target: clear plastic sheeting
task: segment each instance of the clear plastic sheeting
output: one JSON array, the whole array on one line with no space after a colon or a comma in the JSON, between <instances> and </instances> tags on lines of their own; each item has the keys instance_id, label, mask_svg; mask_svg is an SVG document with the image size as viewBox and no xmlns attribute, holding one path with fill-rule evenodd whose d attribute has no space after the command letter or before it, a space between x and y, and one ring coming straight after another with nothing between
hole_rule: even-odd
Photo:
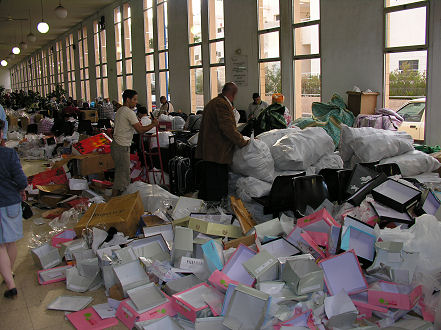
<instances>
[{"instance_id":1,"label":"clear plastic sheeting","mask_svg":"<svg viewBox=\"0 0 441 330\"><path fill-rule=\"evenodd\" d=\"M233 172L247 176L253 177L266 182L272 182L274 177L274 163L269 147L263 142L256 139L252 136L249 144L242 148L237 148L234 154L231 168Z\"/></svg>"},{"instance_id":2,"label":"clear plastic sheeting","mask_svg":"<svg viewBox=\"0 0 441 330\"><path fill-rule=\"evenodd\" d=\"M271 153L273 157L275 165L278 170L283 170L287 171L292 170L304 170L316 163L325 155L333 153L335 147L332 139L323 128L317 127L310 127L312 128L307 128L297 133L288 135L277 141L271 149Z\"/></svg>"},{"instance_id":3,"label":"clear plastic sheeting","mask_svg":"<svg viewBox=\"0 0 441 330\"><path fill-rule=\"evenodd\" d=\"M162 210L167 211L168 208L175 206L179 198L157 185L153 185L138 181L129 185L125 193L126 194L130 194L134 193L138 191L142 200L144 206L144 210L148 212L153 213L158 210Z\"/></svg>"},{"instance_id":4,"label":"clear plastic sheeting","mask_svg":"<svg viewBox=\"0 0 441 330\"><path fill-rule=\"evenodd\" d=\"M244 177L237 180L236 187L236 191L239 197L244 201L252 201L252 197L261 197L269 195L272 186L271 184L257 179L252 177Z\"/></svg>"},{"instance_id":5,"label":"clear plastic sheeting","mask_svg":"<svg viewBox=\"0 0 441 330\"><path fill-rule=\"evenodd\" d=\"M318 174L321 170L325 168L332 169L343 169L344 164L342 159L337 153L333 153L331 154L327 154L320 158L319 161L307 169L307 173L308 175L313 174Z\"/></svg>"}]
</instances>

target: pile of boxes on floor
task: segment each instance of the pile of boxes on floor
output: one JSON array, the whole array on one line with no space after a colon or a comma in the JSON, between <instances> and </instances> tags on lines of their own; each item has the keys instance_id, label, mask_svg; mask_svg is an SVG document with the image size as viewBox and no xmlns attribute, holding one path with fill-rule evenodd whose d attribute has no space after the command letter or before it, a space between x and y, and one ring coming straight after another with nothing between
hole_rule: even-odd
<instances>
[{"instance_id":1,"label":"pile of boxes on floor","mask_svg":"<svg viewBox=\"0 0 441 330\"><path fill-rule=\"evenodd\" d=\"M431 195L424 197L422 208L427 213L408 223L408 228L400 227L400 217L421 198L421 191L390 178L371 191L379 215L369 224L350 216L354 210L336 213L328 201L307 216L296 219L284 215L258 225L239 199L232 198L231 205L234 215L219 209L214 213L199 199L173 196L146 184L134 183L129 189L142 191L111 199L108 203L92 204L72 230L68 229L53 237L50 243L33 249L32 254L39 268L38 281L43 285L65 280L68 291L85 293L85 296L60 296L47 307L68 312L67 317L77 329L102 329L115 325L120 321L130 329L299 329L434 329L434 323L440 326L441 304L440 298L441 248L438 243L441 236L441 223L434 215L440 205ZM103 285L109 297L108 303L87 307L93 300L86 293ZM143 190L150 190L150 195L141 196ZM66 265L60 266L64 257Z\"/></svg>"}]
</instances>

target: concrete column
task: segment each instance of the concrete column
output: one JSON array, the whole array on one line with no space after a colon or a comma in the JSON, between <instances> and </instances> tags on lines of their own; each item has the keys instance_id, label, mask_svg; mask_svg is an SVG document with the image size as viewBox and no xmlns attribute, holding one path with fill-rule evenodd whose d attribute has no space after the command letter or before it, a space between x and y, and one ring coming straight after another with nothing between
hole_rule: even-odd
<instances>
[{"instance_id":1,"label":"concrete column","mask_svg":"<svg viewBox=\"0 0 441 330\"><path fill-rule=\"evenodd\" d=\"M236 97L235 104L238 109L247 109L248 105L251 101L252 92L259 92L258 52L257 19L257 0L224 0L225 22L225 53L226 75L226 81L232 81L233 77L232 66L232 57L238 54L247 56L248 72L248 85L239 87L239 92Z\"/></svg>"},{"instance_id":2,"label":"concrete column","mask_svg":"<svg viewBox=\"0 0 441 330\"><path fill-rule=\"evenodd\" d=\"M369 89L380 92L377 102L380 106L383 96L383 65L384 61L383 44L384 25L383 20L383 0L335 0L331 1L324 0L320 1L321 11L321 61L322 83L322 101L327 103L335 92L347 100L346 91L351 90L354 85L359 86L362 90Z\"/></svg>"},{"instance_id":3,"label":"concrete column","mask_svg":"<svg viewBox=\"0 0 441 330\"><path fill-rule=\"evenodd\" d=\"M90 101L94 101L97 97L97 86L96 75L95 56L94 33L94 29L93 20L91 19L86 23L87 31L87 36L88 58L89 67L88 65L89 78L90 98L89 102Z\"/></svg>"},{"instance_id":4,"label":"concrete column","mask_svg":"<svg viewBox=\"0 0 441 330\"><path fill-rule=\"evenodd\" d=\"M109 95L110 100L118 100L117 76L116 71L116 57L115 34L114 23L113 10L117 5L106 7L104 12L106 28L106 40L107 62L108 83Z\"/></svg>"},{"instance_id":5,"label":"concrete column","mask_svg":"<svg viewBox=\"0 0 441 330\"><path fill-rule=\"evenodd\" d=\"M181 0L168 0L168 9L169 54L170 83L170 92L173 104L175 109L182 109L183 112L190 113L191 108L189 83L190 81L189 60L188 39L187 1ZM159 99L157 99L157 104L159 104Z\"/></svg>"},{"instance_id":6,"label":"concrete column","mask_svg":"<svg viewBox=\"0 0 441 330\"><path fill-rule=\"evenodd\" d=\"M74 54L75 76L75 82L76 98L77 100L81 98L81 88L80 71L79 66L80 68L79 56L78 31L82 28L81 25L79 27L75 28L73 32L72 31L73 37L73 44L75 45L75 49L73 49Z\"/></svg>"},{"instance_id":7,"label":"concrete column","mask_svg":"<svg viewBox=\"0 0 441 330\"><path fill-rule=\"evenodd\" d=\"M282 89L282 93L284 96L284 105L291 111L291 115L295 114L294 110L296 110L297 116L294 116L294 118L301 114L301 108L294 108L294 92L293 69L293 35L292 20L293 22L292 13L293 15L292 1L280 0L280 20L281 24L280 35L280 46L281 68Z\"/></svg>"},{"instance_id":8,"label":"concrete column","mask_svg":"<svg viewBox=\"0 0 441 330\"><path fill-rule=\"evenodd\" d=\"M429 41L428 60L427 71L428 75L427 82L427 92L426 107L425 140L428 145L437 145L441 144L441 131L439 128L439 124L441 121L441 94L439 91L441 84L441 75L439 74L441 71L441 2L437 0L430 0L430 7L429 30Z\"/></svg>"},{"instance_id":9,"label":"concrete column","mask_svg":"<svg viewBox=\"0 0 441 330\"><path fill-rule=\"evenodd\" d=\"M130 1L131 9L131 22L132 26L131 30L132 36L132 60L133 82L133 87L138 93L138 98L140 104L147 104L146 85L146 71L145 58L144 35L144 20L143 1Z\"/></svg>"}]
</instances>

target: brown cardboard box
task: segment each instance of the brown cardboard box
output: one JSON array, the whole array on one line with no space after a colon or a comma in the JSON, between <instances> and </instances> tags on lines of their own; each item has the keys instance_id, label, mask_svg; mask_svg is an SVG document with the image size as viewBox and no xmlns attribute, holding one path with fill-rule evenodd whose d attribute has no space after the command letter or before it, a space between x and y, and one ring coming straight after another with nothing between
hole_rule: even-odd
<instances>
[{"instance_id":1,"label":"brown cardboard box","mask_svg":"<svg viewBox=\"0 0 441 330\"><path fill-rule=\"evenodd\" d=\"M92 122L98 122L98 111L94 110L81 110L81 116L82 120L89 120Z\"/></svg>"},{"instance_id":2,"label":"brown cardboard box","mask_svg":"<svg viewBox=\"0 0 441 330\"><path fill-rule=\"evenodd\" d=\"M110 154L87 154L86 157L78 159L77 162L79 171L79 175L84 176L104 172L105 170L114 169L114 162Z\"/></svg>"},{"instance_id":3,"label":"brown cardboard box","mask_svg":"<svg viewBox=\"0 0 441 330\"><path fill-rule=\"evenodd\" d=\"M111 227L115 227L120 232L132 237L136 232L140 218L144 212L144 207L138 191L136 193L113 198L108 203L98 204L93 204L86 212L74 228L75 231L78 237L81 237L82 230L88 227L88 228L97 227L103 229L108 229Z\"/></svg>"},{"instance_id":4,"label":"brown cardboard box","mask_svg":"<svg viewBox=\"0 0 441 330\"><path fill-rule=\"evenodd\" d=\"M378 92L361 92L347 91L348 97L348 108L356 117L360 114L375 114L375 111L377 103L377 98L379 94Z\"/></svg>"},{"instance_id":5,"label":"brown cardboard box","mask_svg":"<svg viewBox=\"0 0 441 330\"><path fill-rule=\"evenodd\" d=\"M38 185L36 187L39 191L38 202L50 208L55 208L59 202L65 199L68 192L68 186L63 184L64 185L48 185L44 186Z\"/></svg>"}]
</instances>

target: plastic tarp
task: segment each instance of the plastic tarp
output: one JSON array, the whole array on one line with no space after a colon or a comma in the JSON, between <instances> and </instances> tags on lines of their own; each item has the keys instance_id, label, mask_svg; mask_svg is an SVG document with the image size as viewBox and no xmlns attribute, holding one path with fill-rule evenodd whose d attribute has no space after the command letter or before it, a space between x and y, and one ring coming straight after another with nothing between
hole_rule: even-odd
<instances>
[{"instance_id":1,"label":"plastic tarp","mask_svg":"<svg viewBox=\"0 0 441 330\"><path fill-rule=\"evenodd\" d=\"M396 163L399 167L404 178L405 177L414 176L420 174L434 171L440 168L440 163L433 157L422 152L417 150L414 150L398 156L397 156L384 159L380 161L380 164Z\"/></svg>"},{"instance_id":2,"label":"plastic tarp","mask_svg":"<svg viewBox=\"0 0 441 330\"><path fill-rule=\"evenodd\" d=\"M319 161L320 158L327 154L331 154L334 150L334 146L332 138L327 134L325 130L319 127L312 127L286 136L277 141L277 143L272 147L271 151L274 161L278 170L304 170Z\"/></svg>"},{"instance_id":3,"label":"plastic tarp","mask_svg":"<svg viewBox=\"0 0 441 330\"><path fill-rule=\"evenodd\" d=\"M307 173L308 175L313 174L318 174L321 170L326 168L333 169L343 169L343 161L341 157L337 154L335 153L331 153L333 154L327 154L320 158L319 161L307 169Z\"/></svg>"},{"instance_id":4,"label":"plastic tarp","mask_svg":"<svg viewBox=\"0 0 441 330\"><path fill-rule=\"evenodd\" d=\"M335 146L339 146L341 124L352 126L354 122L354 115L346 109L346 105L342 97L336 94L334 94L329 103L314 102L312 105L312 118L302 118L296 119L292 124L303 129L307 127L322 127L330 135L334 142Z\"/></svg>"},{"instance_id":5,"label":"plastic tarp","mask_svg":"<svg viewBox=\"0 0 441 330\"><path fill-rule=\"evenodd\" d=\"M231 166L231 170L236 173L256 178L266 182L272 182L274 175L274 162L269 147L263 142L256 139L252 136L249 144L242 148L237 148L234 154Z\"/></svg>"}]
</instances>

